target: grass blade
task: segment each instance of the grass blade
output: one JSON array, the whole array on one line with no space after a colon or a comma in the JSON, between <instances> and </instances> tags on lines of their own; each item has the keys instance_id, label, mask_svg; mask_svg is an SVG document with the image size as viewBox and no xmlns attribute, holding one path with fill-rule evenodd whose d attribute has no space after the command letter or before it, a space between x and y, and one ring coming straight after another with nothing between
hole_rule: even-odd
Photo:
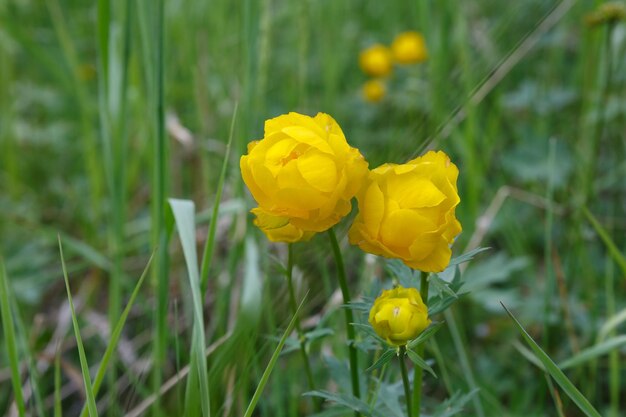
<instances>
[{"instance_id":1,"label":"grass blade","mask_svg":"<svg viewBox=\"0 0 626 417\"><path fill-rule=\"evenodd\" d=\"M287 328L284 332L264 372L252 398L243 417L250 417L254 411L262 393L267 383L283 347L289 335L292 331L295 325L299 312L305 301L308 294L307 293L296 310Z\"/></svg>"},{"instance_id":2,"label":"grass blade","mask_svg":"<svg viewBox=\"0 0 626 417\"><path fill-rule=\"evenodd\" d=\"M4 332L4 336L11 372L11 376L14 393L15 401L17 405L19 416L21 417L25 416L25 406L20 377L18 353L14 329L14 325L10 308L8 282L3 260L0 257L0 312L2 316L2 323Z\"/></svg>"},{"instance_id":3,"label":"grass blade","mask_svg":"<svg viewBox=\"0 0 626 417\"><path fill-rule=\"evenodd\" d=\"M551 359L532 338L525 330L519 322L509 310L501 303L502 306L511 318L520 333L551 376L563 390L568 397L589 417L602 417L599 413Z\"/></svg>"},{"instance_id":4,"label":"grass blade","mask_svg":"<svg viewBox=\"0 0 626 417\"><path fill-rule=\"evenodd\" d=\"M584 214L591 224L607 248L610 254L614 260L619 266L625 278L626 276L626 258L619 250L607 231L606 230L586 207L582 208Z\"/></svg>"},{"instance_id":5,"label":"grass blade","mask_svg":"<svg viewBox=\"0 0 626 417\"><path fill-rule=\"evenodd\" d=\"M626 344L626 335L620 335L601 342L581 351L577 354L559 364L560 369L565 369L579 365L597 357L608 353L620 346Z\"/></svg>"},{"instance_id":6,"label":"grass blade","mask_svg":"<svg viewBox=\"0 0 626 417\"><path fill-rule=\"evenodd\" d=\"M62 411L61 388L61 365L60 361L61 357L60 347L58 347L55 357L54 368L54 417L62 417Z\"/></svg>"},{"instance_id":7,"label":"grass blade","mask_svg":"<svg viewBox=\"0 0 626 417\"><path fill-rule=\"evenodd\" d=\"M120 339L122 331L128 316L150 267L154 256L154 251L145 268L136 285L126 306L118 320L114 329L110 337L110 341L100 363L93 385L93 390L94 396L98 394L100 388L106 372L107 367ZM84 407L80 415L82 417L86 417L88 409Z\"/></svg>"},{"instance_id":8,"label":"grass blade","mask_svg":"<svg viewBox=\"0 0 626 417\"><path fill-rule=\"evenodd\" d=\"M76 341L79 353L80 362L86 396L88 410L91 417L97 417L98 415L95 399L92 388L92 384L83 344L72 298L66 266L63 254L63 250L60 235L58 241L61 260L64 278L71 314Z\"/></svg>"},{"instance_id":9,"label":"grass blade","mask_svg":"<svg viewBox=\"0 0 626 417\"><path fill-rule=\"evenodd\" d=\"M201 407L203 412L203 416L210 417L210 406L207 367L206 358L204 354L205 346L204 347L205 340L204 321L202 311L202 300L196 248L195 229L195 207L193 201L185 200L169 199L169 203L177 226L185 260L187 266L189 282L192 294L192 299L194 320L192 342L192 355L196 360L200 390ZM193 383L192 378L189 382Z\"/></svg>"},{"instance_id":10,"label":"grass blade","mask_svg":"<svg viewBox=\"0 0 626 417\"><path fill-rule=\"evenodd\" d=\"M213 250L215 241L215 236L218 219L218 213L229 159L234 132L235 123L238 106L236 102L233 112L230 128L229 137L217 187L212 213L209 229L202 259L201 270L201 283L202 295L206 290L208 279L208 274L212 261Z\"/></svg>"}]
</instances>

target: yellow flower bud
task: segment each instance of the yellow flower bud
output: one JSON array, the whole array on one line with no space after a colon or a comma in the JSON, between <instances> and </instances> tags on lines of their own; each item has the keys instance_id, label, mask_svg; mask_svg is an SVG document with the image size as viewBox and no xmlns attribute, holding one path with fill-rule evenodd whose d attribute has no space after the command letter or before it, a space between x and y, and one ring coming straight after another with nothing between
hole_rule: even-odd
<instances>
[{"instance_id":1,"label":"yellow flower bud","mask_svg":"<svg viewBox=\"0 0 626 417\"><path fill-rule=\"evenodd\" d=\"M379 102L385 96L386 90L384 83L380 80L374 79L375 80L370 80L366 82L363 86L362 92L365 99L370 102Z\"/></svg>"},{"instance_id":2,"label":"yellow flower bud","mask_svg":"<svg viewBox=\"0 0 626 417\"><path fill-rule=\"evenodd\" d=\"M369 322L380 337L384 339L390 344L396 346L401 346L414 339L428 327L431 322L428 316L428 310L421 297L419 292L414 288L398 287L390 290L384 290L380 296L376 299L369 313Z\"/></svg>"},{"instance_id":3,"label":"yellow flower bud","mask_svg":"<svg viewBox=\"0 0 626 417\"><path fill-rule=\"evenodd\" d=\"M389 49L383 45L379 44L375 44L361 52L359 58L359 64L363 72L368 75L375 77L383 77L391 73L392 69L392 58Z\"/></svg>"},{"instance_id":4,"label":"yellow flower bud","mask_svg":"<svg viewBox=\"0 0 626 417\"><path fill-rule=\"evenodd\" d=\"M331 116L319 112L314 118L293 112L266 121L264 138L248 144L248 154L241 157L240 166L243 179L259 206L251 211L256 215L255 225L259 227L271 241L294 242L310 239L315 233L325 231L337 223L351 211L351 200L362 186L367 174L367 162L357 149L349 146L339 126Z\"/></svg>"},{"instance_id":5,"label":"yellow flower bud","mask_svg":"<svg viewBox=\"0 0 626 417\"><path fill-rule=\"evenodd\" d=\"M400 258L407 266L427 272L440 272L446 268L451 258L451 244L462 229L455 216L455 208L460 202L456 185L458 170L445 153L431 151L403 165L385 164L371 171L366 184L357 197L359 208L359 213L349 232L350 243L357 245L366 252L390 258Z\"/></svg>"},{"instance_id":6,"label":"yellow flower bud","mask_svg":"<svg viewBox=\"0 0 626 417\"><path fill-rule=\"evenodd\" d=\"M403 32L396 37L392 43L391 48L394 60L400 64L410 64L422 62L426 60L428 55L425 41L423 35L417 32L410 31L408 32Z\"/></svg>"}]
</instances>

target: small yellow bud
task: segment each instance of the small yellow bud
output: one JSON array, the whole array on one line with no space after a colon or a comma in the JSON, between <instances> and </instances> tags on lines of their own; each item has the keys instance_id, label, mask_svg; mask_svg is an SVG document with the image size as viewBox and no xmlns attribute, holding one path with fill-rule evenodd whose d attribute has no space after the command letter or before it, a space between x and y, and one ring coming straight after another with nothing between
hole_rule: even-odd
<instances>
[{"instance_id":1,"label":"small yellow bud","mask_svg":"<svg viewBox=\"0 0 626 417\"><path fill-rule=\"evenodd\" d=\"M374 79L366 82L363 86L362 92L364 97L366 101L373 102L378 102L382 100L386 93L386 89L384 84L381 80Z\"/></svg>"},{"instance_id":2,"label":"small yellow bud","mask_svg":"<svg viewBox=\"0 0 626 417\"><path fill-rule=\"evenodd\" d=\"M390 344L396 346L402 346L414 339L428 327L431 322L428 316L428 310L421 297L419 292L414 288L405 288L400 286L390 290L384 290L380 296L376 299L369 314L369 322L380 337L384 339Z\"/></svg>"}]
</instances>

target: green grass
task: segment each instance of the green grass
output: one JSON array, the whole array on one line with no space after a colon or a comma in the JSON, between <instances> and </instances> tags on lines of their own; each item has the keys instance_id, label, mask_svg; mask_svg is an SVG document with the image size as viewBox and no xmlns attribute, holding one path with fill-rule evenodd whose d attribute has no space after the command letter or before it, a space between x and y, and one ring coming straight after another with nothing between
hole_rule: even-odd
<instances>
[{"instance_id":1,"label":"green grass","mask_svg":"<svg viewBox=\"0 0 626 417\"><path fill-rule=\"evenodd\" d=\"M359 148L373 168L385 162L404 162L429 148L445 150L460 169L458 215L464 227L453 248L456 255L480 246L493 248L460 267L464 284L451 308L433 318L444 325L423 345L425 362L440 378L424 373L420 408L430 416L456 409L471 415L541 416L618 415L626 406L626 369L623 364L626 281L625 97L624 22L590 27L584 18L603 1L590 1L361 2L356 0L205 2L197 0L121 1L24 0L0 3L0 269L0 414L37 415L122 415L130 411L145 415L254 415L283 416L404 415L402 379L395 363L365 372L385 350L366 333L367 313L358 309L395 279L383 259L365 256L345 239L352 216L335 228L346 271L346 289L340 287L328 237L316 236L310 243L293 245L293 299L309 294L299 311L301 337L283 328L293 316L284 268L290 257L285 245L272 244L253 226L248 211L254 204L240 176L238 162L249 141L263 137L263 121L289 111L330 113L339 123L351 145ZM389 43L397 33L408 28L423 31L429 50L429 61L416 67L396 68L383 103L364 103L359 90L366 77L358 70L358 51L375 42ZM303 349L310 360L315 399L324 400L320 414L304 393L311 390L302 365ZM357 355L350 357L346 343L345 312L352 316ZM341 289L349 291L354 309L341 306ZM359 382L362 398L353 398L351 385ZM522 328L501 309L500 301L509 308ZM350 374L348 364L358 358L358 373ZM60 259L57 235L61 236L65 256ZM442 297L431 285L431 300Z\"/></svg>"}]
</instances>

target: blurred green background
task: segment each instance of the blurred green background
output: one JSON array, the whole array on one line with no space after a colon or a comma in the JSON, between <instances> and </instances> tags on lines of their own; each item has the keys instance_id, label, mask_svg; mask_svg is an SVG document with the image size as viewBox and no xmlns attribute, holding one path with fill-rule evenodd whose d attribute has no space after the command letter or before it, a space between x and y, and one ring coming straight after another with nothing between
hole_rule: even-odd
<instances>
[{"instance_id":1,"label":"blurred green background","mask_svg":"<svg viewBox=\"0 0 626 417\"><path fill-rule=\"evenodd\" d=\"M290 314L280 264L285 262L286 247L269 243L252 225L247 211L254 205L239 175L238 162L249 140L262 138L264 120L291 111L332 114L351 145L359 148L373 168L384 162L405 162L427 149L444 149L460 169L458 215L464 228L453 249L456 255L480 246L490 247L464 270L465 294L428 350L439 378L426 377L425 406L431 410L456 393L480 389L460 415L505 416L583 415L534 365L500 302L512 310L535 339L558 364L595 345L594 353L566 368L567 375L602 415L619 416L626 412L625 356L626 284L626 25L618 13L592 25L587 22L602 1L488 0L469 1L245 0L99 0L7 0L0 3L0 252L5 264L24 385L39 393L40 403L26 390L31 415L52 415L57 393L64 416L79 415L84 396L59 257L57 234L61 235L89 364L99 363L109 334L169 220L165 200L170 197L194 200L198 212L197 245L203 248L235 107L233 140L218 220L215 251L204 306L208 346L220 341L208 359L212 409L215 415L242 415ZM113 367L98 402L102 415L126 415L189 362L192 314L190 293L178 237L161 249L128 319ZM301 296L310 289L302 320L307 330L318 330L310 346L316 380L322 387L347 392L345 341L333 259L324 235L295 246L297 287ZM423 32L430 52L426 63L395 69L381 103L367 103L360 94L367 77L358 68L358 52L376 42L387 44L405 29ZM256 411L260 416L292 416L312 414L296 352L282 355ZM380 262L343 243L352 296L372 295L388 277ZM3 328L0 352L0 412L10 415L14 397ZM183 382L165 393L151 413L180 416L185 406ZM345 409L330 407L326 415L350 415ZM384 383L398 383L398 373L388 372ZM364 352L360 357L364 370L374 359ZM339 238L345 237L349 219L338 227ZM60 378L55 390L55 368Z\"/></svg>"}]
</instances>

